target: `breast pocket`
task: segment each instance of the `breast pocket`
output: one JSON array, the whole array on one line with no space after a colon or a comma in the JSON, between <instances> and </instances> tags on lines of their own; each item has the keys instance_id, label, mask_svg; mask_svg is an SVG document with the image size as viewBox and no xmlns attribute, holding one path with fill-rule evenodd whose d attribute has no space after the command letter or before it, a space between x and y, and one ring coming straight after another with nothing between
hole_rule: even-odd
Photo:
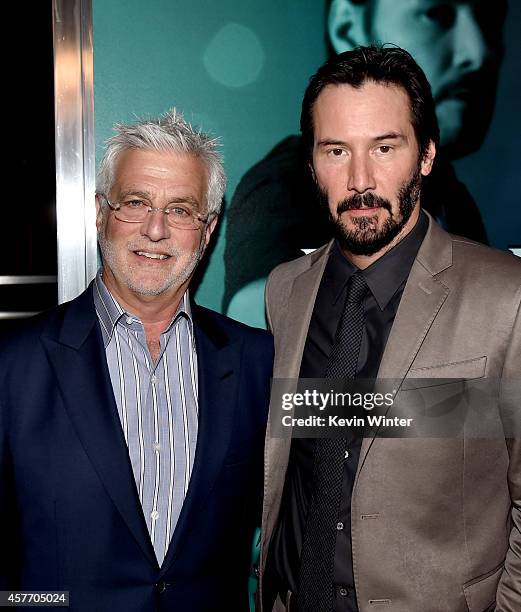
<instances>
[{"instance_id":1,"label":"breast pocket","mask_svg":"<svg viewBox=\"0 0 521 612\"><path fill-rule=\"evenodd\" d=\"M483 433L488 434L499 425L494 397L488 392L487 381L485 377L487 356L480 356L468 360L411 368L403 381L396 401L397 410L413 418L417 435L429 437L480 437Z\"/></svg>"},{"instance_id":2,"label":"breast pocket","mask_svg":"<svg viewBox=\"0 0 521 612\"><path fill-rule=\"evenodd\" d=\"M420 367L411 368L408 372L401 386L402 390L408 390L420 388L450 384L483 378L486 370L487 356L481 356L475 358L459 361L441 364L437 364Z\"/></svg>"}]
</instances>

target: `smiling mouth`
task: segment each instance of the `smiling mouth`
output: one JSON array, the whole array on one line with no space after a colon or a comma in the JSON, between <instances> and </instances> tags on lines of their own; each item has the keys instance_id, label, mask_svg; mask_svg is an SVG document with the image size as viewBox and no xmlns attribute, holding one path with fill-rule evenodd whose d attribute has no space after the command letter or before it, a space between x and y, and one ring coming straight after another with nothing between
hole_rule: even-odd
<instances>
[{"instance_id":1,"label":"smiling mouth","mask_svg":"<svg viewBox=\"0 0 521 612\"><path fill-rule=\"evenodd\" d=\"M134 253L138 256L154 260L165 260L170 258L170 255L165 254L161 253L154 253L142 251L134 251Z\"/></svg>"}]
</instances>

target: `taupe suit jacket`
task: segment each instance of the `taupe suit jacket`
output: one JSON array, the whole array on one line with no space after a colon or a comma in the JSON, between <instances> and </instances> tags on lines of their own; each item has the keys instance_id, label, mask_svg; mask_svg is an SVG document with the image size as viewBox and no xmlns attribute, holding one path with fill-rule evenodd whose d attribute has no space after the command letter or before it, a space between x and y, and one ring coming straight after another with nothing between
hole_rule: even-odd
<instances>
[{"instance_id":1,"label":"taupe suit jacket","mask_svg":"<svg viewBox=\"0 0 521 612\"><path fill-rule=\"evenodd\" d=\"M437 438L393 439L377 437L364 439L352 496L353 567L360 612L446 612L521 611L521 439L493 439ZM428 232L413 264L380 366L379 378L449 378L505 380L521 380L521 261L514 256L448 234L430 218ZM275 337L275 378L297 378L315 298L332 243L311 254L277 267L269 277L266 294L268 320ZM269 543L277 521L290 449L290 440L272 438L268 427L265 457L265 498L262 523L261 580ZM505 393L501 384L496 384L493 407L521 410L521 397ZM284 610L280 602L274 608Z\"/></svg>"}]
</instances>

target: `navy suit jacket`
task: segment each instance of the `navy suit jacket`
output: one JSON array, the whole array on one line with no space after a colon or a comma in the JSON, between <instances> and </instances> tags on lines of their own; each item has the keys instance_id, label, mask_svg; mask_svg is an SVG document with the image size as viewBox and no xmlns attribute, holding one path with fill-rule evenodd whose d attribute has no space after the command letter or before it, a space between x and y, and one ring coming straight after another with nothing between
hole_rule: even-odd
<instances>
[{"instance_id":1,"label":"navy suit jacket","mask_svg":"<svg viewBox=\"0 0 521 612\"><path fill-rule=\"evenodd\" d=\"M142 512L112 390L102 339L90 288L73 301L25 323L0 343L0 589L69 590L71 611L151 611L198 612L247 610L247 580L253 530L260 522L259 506L262 494L262 455L273 356L272 339L265 331L250 328L194 304L193 314L199 373L199 430L195 460L188 493L163 566L158 566Z\"/></svg>"}]
</instances>

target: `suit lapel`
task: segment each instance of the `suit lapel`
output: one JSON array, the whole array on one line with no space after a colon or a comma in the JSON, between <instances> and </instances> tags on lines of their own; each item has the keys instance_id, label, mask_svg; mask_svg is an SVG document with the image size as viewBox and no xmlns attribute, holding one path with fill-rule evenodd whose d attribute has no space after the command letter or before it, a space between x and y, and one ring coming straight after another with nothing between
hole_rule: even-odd
<instances>
[{"instance_id":1,"label":"suit lapel","mask_svg":"<svg viewBox=\"0 0 521 612\"><path fill-rule=\"evenodd\" d=\"M287 315L284 319L284 329L276 329L276 345L274 370L278 379L288 379L289 388L284 391L294 392L299 373L308 330L319 286L327 261L332 242L309 256L310 266L295 279L287 305ZM262 524L264 535L271 534L275 524L282 495L291 444L291 429L286 429L287 436L281 439L270 435L270 418L267 426L265 458L266 481L270 483L270 487L265 487ZM261 551L261 564L264 565L267 547L263 544Z\"/></svg>"},{"instance_id":2,"label":"suit lapel","mask_svg":"<svg viewBox=\"0 0 521 612\"><path fill-rule=\"evenodd\" d=\"M41 337L57 379L66 410L85 451L111 499L145 555L153 565L157 563L144 518L114 398L101 335L94 308L91 287L69 306L58 338Z\"/></svg>"},{"instance_id":3,"label":"suit lapel","mask_svg":"<svg viewBox=\"0 0 521 612\"><path fill-rule=\"evenodd\" d=\"M236 404L240 351L241 347L240 343L230 343L227 337L219 331L203 310L193 305L194 327L197 351L198 370L199 420L197 445L193 469L188 490L179 519L161 569L161 575L165 574L180 552L182 546L188 544L189 530L196 529L199 522L204 520L203 512L214 484L220 472L229 446Z\"/></svg>"},{"instance_id":4,"label":"suit lapel","mask_svg":"<svg viewBox=\"0 0 521 612\"><path fill-rule=\"evenodd\" d=\"M429 216L429 229L412 268L387 342L378 373L378 379L393 379L402 382L410 368L426 336L449 293L449 288L435 276L452 264L452 247L450 237ZM368 452L374 440L374 436L363 440L358 468L357 479Z\"/></svg>"},{"instance_id":5,"label":"suit lapel","mask_svg":"<svg viewBox=\"0 0 521 612\"><path fill-rule=\"evenodd\" d=\"M278 378L298 378L307 335L316 297L328 258L332 243L331 241L326 247L310 255L310 267L295 278L287 306L287 315L284 319L284 328L276 331L281 335L275 339L277 345L275 370Z\"/></svg>"}]
</instances>

